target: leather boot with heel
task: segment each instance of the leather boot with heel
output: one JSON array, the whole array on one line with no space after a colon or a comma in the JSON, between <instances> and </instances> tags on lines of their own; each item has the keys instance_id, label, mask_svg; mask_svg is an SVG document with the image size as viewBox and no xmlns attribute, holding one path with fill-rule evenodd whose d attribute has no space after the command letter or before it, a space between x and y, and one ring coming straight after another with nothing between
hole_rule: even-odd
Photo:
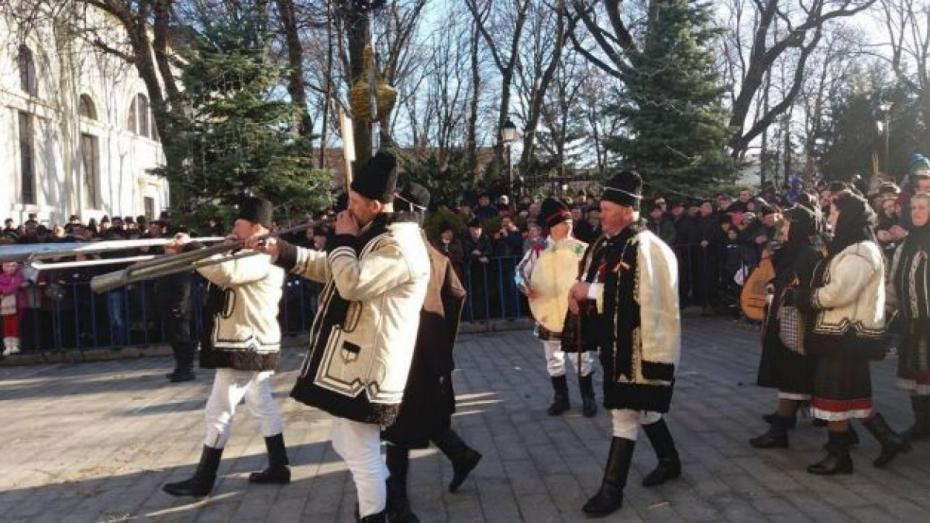
<instances>
[{"instance_id":1,"label":"leather boot with heel","mask_svg":"<svg viewBox=\"0 0 930 523\"><path fill-rule=\"evenodd\" d=\"M623 438L614 437L612 440L601 486L597 493L586 502L582 509L585 513L591 516L606 516L621 508L623 501L623 493L630 467L635 445L635 441Z\"/></svg>"},{"instance_id":2,"label":"leather boot with heel","mask_svg":"<svg viewBox=\"0 0 930 523\"><path fill-rule=\"evenodd\" d=\"M593 373L583 377L579 377L579 386L583 404L582 405L582 414L586 417L593 417L596 415L597 409L593 383Z\"/></svg>"},{"instance_id":3,"label":"leather boot with heel","mask_svg":"<svg viewBox=\"0 0 930 523\"><path fill-rule=\"evenodd\" d=\"M789 444L788 433L791 423L791 418L786 418L776 414L771 419L769 428L766 432L759 436L749 440L750 445L754 448L764 449L781 448L787 448Z\"/></svg>"},{"instance_id":4,"label":"leather boot with heel","mask_svg":"<svg viewBox=\"0 0 930 523\"><path fill-rule=\"evenodd\" d=\"M444 453L451 462L453 466L453 478L450 483L448 488L451 493L456 492L461 485L482 458L481 454L468 446L453 430L449 429L444 434L437 438L432 440L435 445Z\"/></svg>"},{"instance_id":5,"label":"leather boot with heel","mask_svg":"<svg viewBox=\"0 0 930 523\"><path fill-rule=\"evenodd\" d=\"M808 467L807 470L810 474L821 475L852 474L853 470L853 463L849 451L849 438L847 432L833 432L831 430L828 434L828 442L826 446L827 454L821 461Z\"/></svg>"},{"instance_id":6,"label":"leather boot with heel","mask_svg":"<svg viewBox=\"0 0 930 523\"><path fill-rule=\"evenodd\" d=\"M202 450L200 461L193 477L187 480L179 482L164 484L163 491L174 496L183 496L202 497L207 495L212 491L216 478L216 474L220 463L223 450L222 448L213 448L205 445Z\"/></svg>"},{"instance_id":7,"label":"leather boot with heel","mask_svg":"<svg viewBox=\"0 0 930 523\"><path fill-rule=\"evenodd\" d=\"M282 433L273 436L265 438L265 442L269 461L269 466L265 469L259 472L250 473L249 482L261 484L286 484L290 483L291 474L288 466L289 462Z\"/></svg>"},{"instance_id":8,"label":"leather boot with heel","mask_svg":"<svg viewBox=\"0 0 930 523\"><path fill-rule=\"evenodd\" d=\"M551 381L554 392L554 396L553 401L550 405L547 410L548 415L553 416L561 415L561 414L570 409L570 406L566 376L561 376L551 377Z\"/></svg>"},{"instance_id":9,"label":"leather boot with heel","mask_svg":"<svg viewBox=\"0 0 930 523\"><path fill-rule=\"evenodd\" d=\"M386 464L390 474L387 483L387 518L392 523L418 523L419 519L412 513L407 493L407 475L409 467L409 450L404 447L393 445L386 445Z\"/></svg>"},{"instance_id":10,"label":"leather boot with heel","mask_svg":"<svg viewBox=\"0 0 930 523\"><path fill-rule=\"evenodd\" d=\"M680 477L681 473L681 466L680 459L671 434L664 418L655 423L647 424L642 427L655 451L658 459L658 466L644 478L642 484L646 487L658 486L670 480Z\"/></svg>"},{"instance_id":11,"label":"leather boot with heel","mask_svg":"<svg viewBox=\"0 0 930 523\"><path fill-rule=\"evenodd\" d=\"M908 441L892 430L888 425L881 414L875 413L872 418L863 422L868 431L877 439L881 446L881 452L878 458L873 461L873 466L877 468L882 468L888 465L898 454L908 452L912 449Z\"/></svg>"}]
</instances>

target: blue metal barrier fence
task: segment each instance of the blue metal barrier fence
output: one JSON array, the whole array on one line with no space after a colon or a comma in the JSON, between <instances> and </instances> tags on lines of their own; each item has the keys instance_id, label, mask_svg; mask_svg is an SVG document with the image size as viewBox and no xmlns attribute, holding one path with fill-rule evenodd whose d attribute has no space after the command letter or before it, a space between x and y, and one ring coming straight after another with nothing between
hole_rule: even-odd
<instances>
[{"instance_id":1,"label":"blue metal barrier fence","mask_svg":"<svg viewBox=\"0 0 930 523\"><path fill-rule=\"evenodd\" d=\"M100 295L91 292L89 282L92 275L76 272L65 279L60 279L41 287L35 286L27 290L27 306L20 310L21 349L25 352L35 352L143 346L167 343L166 331L172 328L170 321L155 303L155 282L148 281ZM758 256L749 249L738 252L714 251L698 244L674 246L679 262L681 297L685 305L732 308L738 301L739 287L732 278L736 270L750 271L758 262ZM456 268L468 293L463 314L463 321L478 322L526 317L530 312L526 299L515 285L513 276L520 257L493 257L485 263L477 261ZM317 309L317 297L323 285L290 275L286 280L278 317L284 335L296 335L308 331ZM203 324L204 280L195 276L191 294L192 335L198 340Z\"/></svg>"}]
</instances>

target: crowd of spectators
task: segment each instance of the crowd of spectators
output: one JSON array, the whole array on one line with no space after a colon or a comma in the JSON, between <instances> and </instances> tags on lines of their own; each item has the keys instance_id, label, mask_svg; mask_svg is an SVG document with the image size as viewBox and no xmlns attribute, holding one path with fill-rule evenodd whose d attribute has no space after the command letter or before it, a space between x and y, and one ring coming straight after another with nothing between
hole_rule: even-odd
<instances>
[{"instance_id":1,"label":"crowd of spectators","mask_svg":"<svg viewBox=\"0 0 930 523\"><path fill-rule=\"evenodd\" d=\"M674 249L679 258L680 306L697 306L706 314L739 314L738 299L741 286L750 272L767 254L779 226L781 212L795 204L799 198L817 198L822 207L829 207L830 195L852 185L870 198L880 218L875 233L888 254L906 237L909 226L908 204L911 193L930 190L930 161L918 154L902 187L890 181L854 179L844 182L820 182L809 186L797 175L779 189L769 183L757 192L747 187L701 199L680 193L654 194L642 201L641 221ZM529 313L525 301L514 285L513 272L523 255L545 236L538 223L541 198L481 194L471 201L435 204L425 224L429 241L448 258L470 292L464 319L476 321L497 318L514 318ZM157 308L145 294L145 285L107 294L106 299L92 297L86 284L93 275L118 269L118 264L97 267L40 271L27 267L17 267L22 282L16 293L24 349L122 345L158 338ZM7 217L0 238L0 246L11 243L72 242L168 237L179 229L165 212L156 220L147 220L144 216L110 217L84 222L72 215L66 224L39 224L34 215L20 225ZM601 234L599 202L596 194L561 195L572 210L575 237L590 243ZM324 250L331 234L336 208L313 216L316 226L288 239L302 246ZM300 288L284 294L291 302L284 315L300 310L301 321L311 315L316 287L289 281L287 286ZM223 236L227 230L221 222L212 220L202 235ZM112 252L103 257L127 256L127 252Z\"/></svg>"}]
</instances>

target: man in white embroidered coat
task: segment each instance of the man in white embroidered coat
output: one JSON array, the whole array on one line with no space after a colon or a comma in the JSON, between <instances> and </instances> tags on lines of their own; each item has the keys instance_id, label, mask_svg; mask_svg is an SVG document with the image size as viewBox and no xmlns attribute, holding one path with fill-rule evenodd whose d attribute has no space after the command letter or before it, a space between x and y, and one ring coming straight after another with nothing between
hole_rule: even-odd
<instances>
[{"instance_id":1,"label":"man in white embroidered coat","mask_svg":"<svg viewBox=\"0 0 930 523\"><path fill-rule=\"evenodd\" d=\"M331 439L335 449L346 462L352 473L358 495L359 515L363 522L386 521L386 481L388 474L380 454L380 434L382 426L389 426L397 417L413 355L420 316L430 274L430 262L418 223L393 216L393 202L397 173L393 155L379 153L358 170L350 188L348 209L337 216L334 238L323 252L297 247L280 240L246 242L272 255L276 264L292 273L326 284L319 298L319 310L310 331L311 345L291 395L300 402L325 410L334 416Z\"/></svg>"},{"instance_id":2,"label":"man in white embroidered coat","mask_svg":"<svg viewBox=\"0 0 930 523\"><path fill-rule=\"evenodd\" d=\"M573 286L571 309L595 318L582 318L585 341L594 341L599 347L604 376L604 405L612 414L613 436L601 489L582 508L589 515L602 516L620 509L639 425L643 428L658 456L659 466L644 478L643 486L654 486L680 476L681 466L674 442L662 415L669 410L675 375L680 353L680 319L678 303L678 274L675 254L664 242L637 221L643 181L637 172L623 171L612 177L605 185L601 203L601 215L604 237L593 243L585 255L580 281Z\"/></svg>"},{"instance_id":3,"label":"man in white embroidered coat","mask_svg":"<svg viewBox=\"0 0 930 523\"><path fill-rule=\"evenodd\" d=\"M251 413L258 418L269 455L269 468L250 475L250 482L284 484L291 480L283 437L283 422L271 391L271 380L279 359L281 333L276 317L284 279L284 271L272 265L269 256L259 254L202 267L197 270L209 283L208 296L205 313L205 332L200 355L200 367L216 369L212 390L206 406L206 434L201 459L194 476L188 480L164 485L165 492L178 496L205 496L212 490L223 450L230 436L231 422L239 403L244 399ZM246 197L240 205L232 236L243 239L267 233L272 221L272 204L266 200ZM189 249L180 238L168 246L173 250ZM228 255L216 255L217 260Z\"/></svg>"}]
</instances>

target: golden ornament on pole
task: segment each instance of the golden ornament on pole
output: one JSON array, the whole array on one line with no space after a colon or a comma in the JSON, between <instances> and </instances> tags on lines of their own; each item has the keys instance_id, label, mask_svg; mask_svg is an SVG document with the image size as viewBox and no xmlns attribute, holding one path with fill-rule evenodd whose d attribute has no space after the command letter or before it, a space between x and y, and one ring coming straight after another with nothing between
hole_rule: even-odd
<instances>
[{"instance_id":1,"label":"golden ornament on pole","mask_svg":"<svg viewBox=\"0 0 930 523\"><path fill-rule=\"evenodd\" d=\"M370 46L366 46L364 53L364 69L358 80L352 85L349 94L349 100L354 118L370 121L385 119L390 113L393 108L396 97L396 90L391 86L382 80L380 75L375 67L373 52ZM371 118L371 93L368 78L375 78L377 105L377 118Z\"/></svg>"}]
</instances>

